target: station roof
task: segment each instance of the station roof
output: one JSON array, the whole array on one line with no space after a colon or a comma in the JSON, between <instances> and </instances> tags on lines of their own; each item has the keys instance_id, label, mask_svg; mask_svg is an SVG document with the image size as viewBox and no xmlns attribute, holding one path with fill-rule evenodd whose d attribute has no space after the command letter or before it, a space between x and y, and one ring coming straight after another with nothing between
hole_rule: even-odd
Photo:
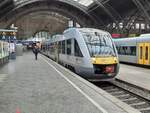
<instances>
[{"instance_id":1,"label":"station roof","mask_svg":"<svg viewBox=\"0 0 150 113\"><path fill-rule=\"evenodd\" d=\"M93 0L72 0L70 1L74 1L86 7L90 5L95 1ZM14 2L19 2L17 1L21 2L21 0L14 0ZM22 1L23 1L24 0L22 0Z\"/></svg>"},{"instance_id":2,"label":"station roof","mask_svg":"<svg viewBox=\"0 0 150 113\"><path fill-rule=\"evenodd\" d=\"M65 14L65 16L69 16L77 21L86 21L86 25L103 26L104 26L109 23L115 21L120 20L127 16L132 14L138 9L134 2L133 1L135 0L120 0L116 2L116 0L1 0L0 3L0 18L4 18L5 16L5 20L11 18L13 13L14 18L18 13L22 13L22 15L21 16L31 12L33 11L33 7L40 7L40 3L44 11L45 10L49 8L52 6L56 6L55 9L50 9L57 11L57 12ZM25 9L26 11L28 10L28 12L24 13ZM29 11L29 8L30 9L32 10ZM79 19L77 19L77 15ZM85 18L82 20L80 19ZM43 7L43 6L47 6L45 7ZM57 8L59 7L60 9Z\"/></svg>"},{"instance_id":3,"label":"station roof","mask_svg":"<svg viewBox=\"0 0 150 113\"><path fill-rule=\"evenodd\" d=\"M57 14L63 15L61 16L56 16L54 17L58 20L62 18L60 17L65 17L67 18L63 20L66 22L70 17L71 20L75 20L77 22L82 26L87 27L91 27L100 28L102 29L111 24L115 23L124 22L127 26L129 21L130 23L133 17L133 20L135 16L137 19L140 15L144 17L149 23L150 21L150 1L148 0L97 0L0 0L0 26L4 28L6 28L16 21L26 16L33 17L29 15L34 15L35 17L39 17L42 15L43 17L43 13L36 13L39 12L54 12Z\"/></svg>"},{"instance_id":4,"label":"station roof","mask_svg":"<svg viewBox=\"0 0 150 113\"><path fill-rule=\"evenodd\" d=\"M82 5L87 6L91 5L94 1L92 0L72 0L75 1Z\"/></svg>"}]
</instances>

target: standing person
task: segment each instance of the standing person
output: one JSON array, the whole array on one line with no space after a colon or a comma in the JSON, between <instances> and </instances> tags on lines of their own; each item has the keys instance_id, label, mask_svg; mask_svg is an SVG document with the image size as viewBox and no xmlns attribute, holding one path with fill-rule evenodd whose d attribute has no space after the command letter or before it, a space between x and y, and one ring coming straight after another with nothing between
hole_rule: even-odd
<instances>
[{"instance_id":1,"label":"standing person","mask_svg":"<svg viewBox=\"0 0 150 113\"><path fill-rule=\"evenodd\" d=\"M33 48L33 52L35 55L35 60L37 60L37 58L39 51L39 47L36 45L35 44Z\"/></svg>"}]
</instances>

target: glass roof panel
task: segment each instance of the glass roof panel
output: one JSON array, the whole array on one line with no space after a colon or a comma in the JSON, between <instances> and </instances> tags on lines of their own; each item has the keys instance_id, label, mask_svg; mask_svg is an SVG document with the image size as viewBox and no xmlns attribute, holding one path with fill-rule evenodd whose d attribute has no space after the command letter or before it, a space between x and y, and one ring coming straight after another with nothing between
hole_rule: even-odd
<instances>
[{"instance_id":1,"label":"glass roof panel","mask_svg":"<svg viewBox=\"0 0 150 113\"><path fill-rule=\"evenodd\" d=\"M87 6L91 5L94 1L92 0L72 0L75 1L82 5Z\"/></svg>"},{"instance_id":2,"label":"glass roof panel","mask_svg":"<svg viewBox=\"0 0 150 113\"><path fill-rule=\"evenodd\" d=\"M87 7L90 5L94 2L94 0L70 0L70 1L73 1L78 3L82 5ZM28 1L28 0L13 0L14 2L24 2L24 1ZM62 0L63 1L63 0ZM64 1L65 1L65 0ZM69 1L69 0L68 0Z\"/></svg>"}]
</instances>

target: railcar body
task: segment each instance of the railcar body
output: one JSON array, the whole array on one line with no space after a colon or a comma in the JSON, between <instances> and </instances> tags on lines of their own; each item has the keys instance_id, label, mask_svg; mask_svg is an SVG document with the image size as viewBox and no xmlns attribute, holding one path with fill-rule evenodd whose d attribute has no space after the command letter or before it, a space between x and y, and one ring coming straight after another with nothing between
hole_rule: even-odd
<instances>
[{"instance_id":1,"label":"railcar body","mask_svg":"<svg viewBox=\"0 0 150 113\"><path fill-rule=\"evenodd\" d=\"M116 45L119 57L120 62L130 63L144 65L150 65L150 34L144 34L146 35L142 35L138 37L129 38L115 39L114 40L114 41Z\"/></svg>"},{"instance_id":2,"label":"railcar body","mask_svg":"<svg viewBox=\"0 0 150 113\"><path fill-rule=\"evenodd\" d=\"M47 48L44 53L52 59L60 63L66 67L76 72L76 73L89 80L96 81L98 80L102 81L111 80L117 75L119 68L117 51L115 46L112 40L111 35L107 32L100 30L89 28L71 28L65 31L64 31L63 35L56 35L52 37L52 39L46 42L42 46Z\"/></svg>"}]
</instances>

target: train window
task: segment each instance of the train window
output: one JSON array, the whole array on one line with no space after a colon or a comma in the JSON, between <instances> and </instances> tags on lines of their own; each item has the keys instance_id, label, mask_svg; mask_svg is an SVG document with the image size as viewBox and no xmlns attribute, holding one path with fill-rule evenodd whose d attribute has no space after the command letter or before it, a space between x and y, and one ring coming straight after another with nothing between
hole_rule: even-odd
<instances>
[{"instance_id":1,"label":"train window","mask_svg":"<svg viewBox=\"0 0 150 113\"><path fill-rule=\"evenodd\" d=\"M143 47L140 47L140 59L142 59L143 53L142 55L143 51Z\"/></svg>"},{"instance_id":2,"label":"train window","mask_svg":"<svg viewBox=\"0 0 150 113\"><path fill-rule=\"evenodd\" d=\"M62 53L62 42L59 42L59 53Z\"/></svg>"},{"instance_id":3,"label":"train window","mask_svg":"<svg viewBox=\"0 0 150 113\"><path fill-rule=\"evenodd\" d=\"M62 53L65 54L65 41L66 40L62 41Z\"/></svg>"},{"instance_id":4,"label":"train window","mask_svg":"<svg viewBox=\"0 0 150 113\"><path fill-rule=\"evenodd\" d=\"M71 39L70 39L68 40L67 41L67 55L71 55Z\"/></svg>"},{"instance_id":5,"label":"train window","mask_svg":"<svg viewBox=\"0 0 150 113\"><path fill-rule=\"evenodd\" d=\"M49 50L49 44L45 45L47 46L46 49ZM53 47L52 46L52 48L53 48Z\"/></svg>"},{"instance_id":6,"label":"train window","mask_svg":"<svg viewBox=\"0 0 150 113\"><path fill-rule=\"evenodd\" d=\"M136 56L136 46L120 46L118 47L117 48L118 54L121 55L125 55Z\"/></svg>"},{"instance_id":7,"label":"train window","mask_svg":"<svg viewBox=\"0 0 150 113\"><path fill-rule=\"evenodd\" d=\"M47 44L47 48L49 52L50 50L50 44Z\"/></svg>"},{"instance_id":8,"label":"train window","mask_svg":"<svg viewBox=\"0 0 150 113\"><path fill-rule=\"evenodd\" d=\"M123 47L124 53L125 55L129 55L129 51L128 47Z\"/></svg>"},{"instance_id":9,"label":"train window","mask_svg":"<svg viewBox=\"0 0 150 113\"><path fill-rule=\"evenodd\" d=\"M75 39L74 47L75 53L74 51L75 55L75 56L82 57L83 57L83 55L76 40Z\"/></svg>"},{"instance_id":10,"label":"train window","mask_svg":"<svg viewBox=\"0 0 150 113\"><path fill-rule=\"evenodd\" d=\"M125 55L126 54L125 47L119 46L121 47L117 47L118 53L118 54L123 55Z\"/></svg>"},{"instance_id":11,"label":"train window","mask_svg":"<svg viewBox=\"0 0 150 113\"><path fill-rule=\"evenodd\" d=\"M50 49L49 48L50 53L54 53L54 43L52 43L49 45ZM47 45L46 45L47 47L49 46Z\"/></svg>"},{"instance_id":12,"label":"train window","mask_svg":"<svg viewBox=\"0 0 150 113\"><path fill-rule=\"evenodd\" d=\"M145 60L148 60L148 47L146 46L145 56Z\"/></svg>"},{"instance_id":13,"label":"train window","mask_svg":"<svg viewBox=\"0 0 150 113\"><path fill-rule=\"evenodd\" d=\"M130 46L131 54L131 55L136 56L136 46L132 46L131 48Z\"/></svg>"}]
</instances>

